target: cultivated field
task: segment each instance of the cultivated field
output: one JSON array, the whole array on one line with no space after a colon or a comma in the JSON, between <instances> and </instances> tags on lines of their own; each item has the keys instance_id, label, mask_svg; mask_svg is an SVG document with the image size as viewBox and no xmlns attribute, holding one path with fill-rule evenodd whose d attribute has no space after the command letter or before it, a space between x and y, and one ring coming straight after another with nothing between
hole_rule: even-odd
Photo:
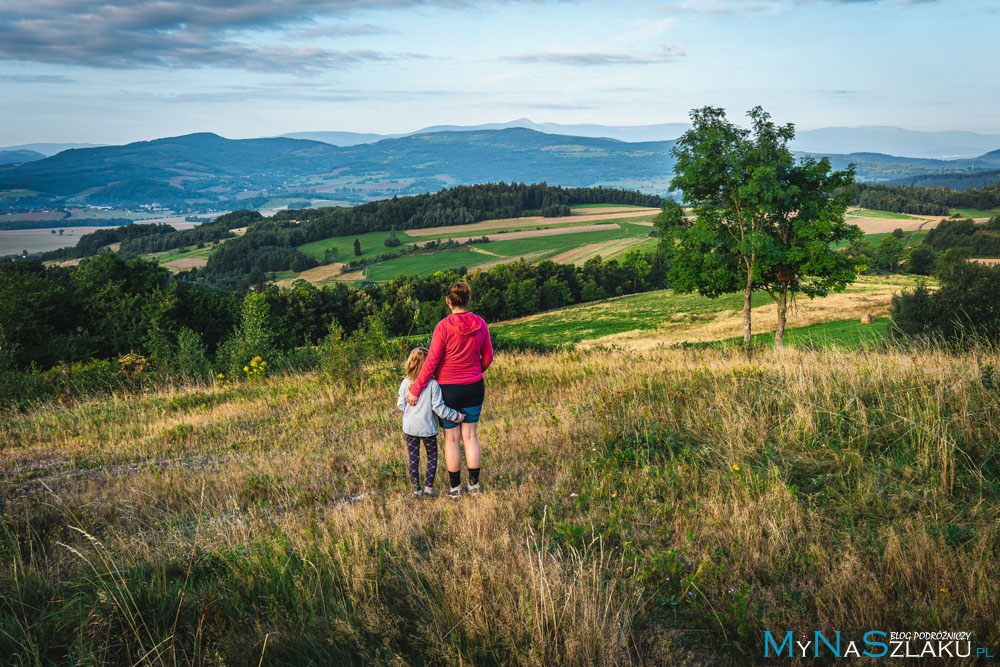
<instances>
[{"instance_id":1,"label":"cultivated field","mask_svg":"<svg viewBox=\"0 0 1000 667\"><path fill-rule=\"evenodd\" d=\"M1000 406L989 370L1000 365L997 351L977 350L957 355L925 350L789 351L746 356L730 350L592 349L549 354L501 353L487 375L487 403L482 422L484 496L412 500L394 403L401 362L360 367L352 387L310 373L41 407L0 420L0 551L0 653L18 663L271 664L753 664L762 662L764 629L831 628L850 633L961 628L983 645L996 646L1000 613L997 458Z\"/></svg>"}]
</instances>

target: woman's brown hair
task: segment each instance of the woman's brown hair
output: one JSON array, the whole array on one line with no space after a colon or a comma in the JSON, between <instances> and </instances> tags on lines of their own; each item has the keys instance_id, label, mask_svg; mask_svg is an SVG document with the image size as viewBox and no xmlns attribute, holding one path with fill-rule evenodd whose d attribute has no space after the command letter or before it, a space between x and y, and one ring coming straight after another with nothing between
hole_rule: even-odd
<instances>
[{"instance_id":1,"label":"woman's brown hair","mask_svg":"<svg viewBox=\"0 0 1000 667\"><path fill-rule=\"evenodd\" d=\"M469 304L471 299L471 290L469 286L466 282L456 282L450 286L446 297L447 301L454 307L466 308Z\"/></svg>"},{"instance_id":2,"label":"woman's brown hair","mask_svg":"<svg viewBox=\"0 0 1000 667\"><path fill-rule=\"evenodd\" d=\"M416 382L421 369L425 361L428 352L427 348L420 347L411 350L406 363L406 368L407 376L413 384Z\"/></svg>"}]
</instances>

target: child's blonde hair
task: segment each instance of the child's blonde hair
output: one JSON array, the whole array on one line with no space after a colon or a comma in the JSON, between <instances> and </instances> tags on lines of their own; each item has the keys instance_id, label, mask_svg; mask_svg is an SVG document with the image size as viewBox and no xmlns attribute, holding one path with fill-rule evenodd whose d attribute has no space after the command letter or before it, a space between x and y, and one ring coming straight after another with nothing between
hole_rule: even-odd
<instances>
[{"instance_id":1,"label":"child's blonde hair","mask_svg":"<svg viewBox=\"0 0 1000 667\"><path fill-rule=\"evenodd\" d=\"M406 368L407 376L411 382L415 383L426 358L428 352L427 348L420 347L412 350L409 354L406 364Z\"/></svg>"}]
</instances>

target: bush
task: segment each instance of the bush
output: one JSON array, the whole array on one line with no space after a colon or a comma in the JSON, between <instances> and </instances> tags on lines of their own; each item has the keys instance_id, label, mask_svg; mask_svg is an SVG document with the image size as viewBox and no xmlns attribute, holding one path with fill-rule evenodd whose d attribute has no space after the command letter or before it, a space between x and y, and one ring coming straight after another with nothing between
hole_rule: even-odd
<instances>
[{"instance_id":1,"label":"bush","mask_svg":"<svg viewBox=\"0 0 1000 667\"><path fill-rule=\"evenodd\" d=\"M252 292L245 296L242 307L240 324L234 334L220 345L219 354L219 365L231 376L238 376L254 357L260 357L266 360L272 357L272 329L269 322L269 306L264 293Z\"/></svg>"},{"instance_id":2,"label":"bush","mask_svg":"<svg viewBox=\"0 0 1000 667\"><path fill-rule=\"evenodd\" d=\"M941 289L932 293L922 284L911 292L894 297L890 309L894 335L908 337L927 335L955 342L971 343L984 339L991 341L1000 341L1000 309L997 305L996 295L1000 293L1000 266L988 266L977 263L965 262L954 266L951 272L941 275Z\"/></svg>"}]
</instances>

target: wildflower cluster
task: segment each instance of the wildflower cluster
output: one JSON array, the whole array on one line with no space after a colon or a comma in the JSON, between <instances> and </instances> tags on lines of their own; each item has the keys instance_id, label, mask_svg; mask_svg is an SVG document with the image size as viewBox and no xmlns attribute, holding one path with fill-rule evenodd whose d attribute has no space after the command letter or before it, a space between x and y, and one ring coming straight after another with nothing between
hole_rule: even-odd
<instances>
[{"instance_id":1,"label":"wildflower cluster","mask_svg":"<svg viewBox=\"0 0 1000 667\"><path fill-rule=\"evenodd\" d=\"M253 358L248 365L243 367L243 372L248 380L254 380L262 378L266 372L267 362L263 360L261 356L258 355Z\"/></svg>"}]
</instances>

